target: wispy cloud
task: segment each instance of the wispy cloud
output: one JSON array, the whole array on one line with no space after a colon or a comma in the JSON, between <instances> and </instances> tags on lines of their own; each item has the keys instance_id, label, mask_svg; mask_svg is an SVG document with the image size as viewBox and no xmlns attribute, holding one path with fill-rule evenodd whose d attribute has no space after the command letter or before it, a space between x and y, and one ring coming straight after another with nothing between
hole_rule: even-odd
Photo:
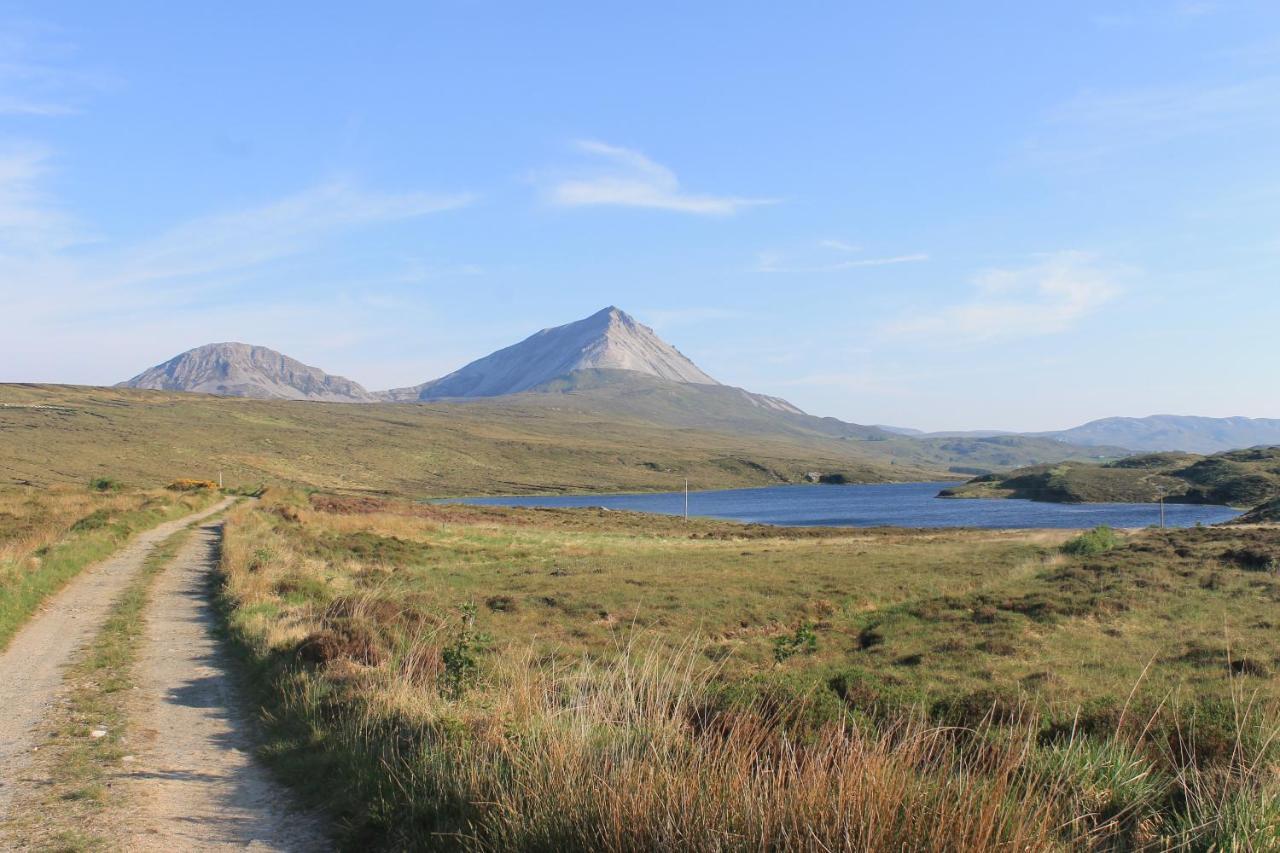
<instances>
[{"instance_id":1,"label":"wispy cloud","mask_svg":"<svg viewBox=\"0 0 1280 853\"><path fill-rule=\"evenodd\" d=\"M19 228L0 228L0 277L13 292L10 304L53 322L96 309L120 310L123 305L140 312L159 306L182 306L251 274L269 263L319 250L329 241L351 231L454 209L471 202L468 195L374 192L347 181L326 183L258 206L196 218L152 237L122 246L97 242L70 253L65 248L84 239L70 228L36 187L43 167L39 159L16 157L10 160L0 159L0 223L15 223Z\"/></svg>"},{"instance_id":2,"label":"wispy cloud","mask_svg":"<svg viewBox=\"0 0 1280 853\"><path fill-rule=\"evenodd\" d=\"M1027 144L1032 159L1057 164L1084 161L1161 144L1185 137L1215 134L1280 125L1280 77L1268 76L1225 84L1153 88L1109 93L1085 92L1061 104L1047 114L1043 127Z\"/></svg>"},{"instance_id":3,"label":"wispy cloud","mask_svg":"<svg viewBox=\"0 0 1280 853\"><path fill-rule=\"evenodd\" d=\"M747 313L738 309L710 307L686 307L684 308L669 308L643 309L638 312L640 316L658 328L667 328L676 326L741 319L747 316Z\"/></svg>"},{"instance_id":4,"label":"wispy cloud","mask_svg":"<svg viewBox=\"0 0 1280 853\"><path fill-rule=\"evenodd\" d=\"M735 214L746 208L777 203L777 199L756 198L692 193L684 189L673 171L636 150L592 140L576 142L575 148L594 159L594 166L584 168L580 174L558 180L548 188L549 202L561 206L617 206L659 209L698 215L725 216Z\"/></svg>"},{"instance_id":5,"label":"wispy cloud","mask_svg":"<svg viewBox=\"0 0 1280 853\"><path fill-rule=\"evenodd\" d=\"M66 115L76 112L78 99L86 92L104 88L109 84L108 76L100 72L75 68L66 61L74 52L73 48L55 38L52 29L29 22L10 21L0 21L0 115L45 117Z\"/></svg>"},{"instance_id":6,"label":"wispy cloud","mask_svg":"<svg viewBox=\"0 0 1280 853\"><path fill-rule=\"evenodd\" d=\"M11 143L0 148L0 253L7 257L19 253L41 253L61 249L75 240L71 219L42 188L42 179L50 172L50 152L39 146L27 143Z\"/></svg>"},{"instance_id":7,"label":"wispy cloud","mask_svg":"<svg viewBox=\"0 0 1280 853\"><path fill-rule=\"evenodd\" d=\"M330 235L345 230L424 216L465 206L473 200L469 194L443 195L417 192L403 193L383 193L366 190L346 181L327 183L256 207L195 219L123 251L116 262L121 270L115 278L127 282L181 278L237 271L316 248Z\"/></svg>"},{"instance_id":8,"label":"wispy cloud","mask_svg":"<svg viewBox=\"0 0 1280 853\"><path fill-rule=\"evenodd\" d=\"M842 256L839 260L821 260L797 263L790 260L788 256L779 252L760 252L751 271L762 273L829 273L863 268L929 261L928 253L918 253L866 258L851 258L846 256L862 252L861 247L841 240L825 239L818 242L818 246Z\"/></svg>"},{"instance_id":9,"label":"wispy cloud","mask_svg":"<svg viewBox=\"0 0 1280 853\"><path fill-rule=\"evenodd\" d=\"M828 239L819 240L819 246L826 249L844 253L854 253L862 251L862 246L840 239Z\"/></svg>"},{"instance_id":10,"label":"wispy cloud","mask_svg":"<svg viewBox=\"0 0 1280 853\"><path fill-rule=\"evenodd\" d=\"M904 318L886 327L883 332L892 336L928 337L941 340L984 341L1059 333L1066 331L1119 295L1118 271L1100 267L1088 254L1077 252L1059 252L1030 267L987 269L973 278L973 294L969 299L934 312Z\"/></svg>"}]
</instances>

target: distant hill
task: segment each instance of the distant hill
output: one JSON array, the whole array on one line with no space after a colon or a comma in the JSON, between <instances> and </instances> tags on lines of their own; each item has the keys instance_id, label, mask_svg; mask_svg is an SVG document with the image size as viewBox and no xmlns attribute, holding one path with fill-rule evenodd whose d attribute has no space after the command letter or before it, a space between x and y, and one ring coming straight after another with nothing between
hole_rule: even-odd
<instances>
[{"instance_id":1,"label":"distant hill","mask_svg":"<svg viewBox=\"0 0 1280 853\"><path fill-rule=\"evenodd\" d=\"M1073 462L1025 467L1011 472L978 477L959 487L943 491L946 497L1005 497L1057 502L1152 502L1162 498L1171 502L1219 504L1253 508L1280 496L1280 447L1261 447L1209 455L1169 452L1133 456L1103 464Z\"/></svg>"},{"instance_id":2,"label":"distant hill","mask_svg":"<svg viewBox=\"0 0 1280 853\"><path fill-rule=\"evenodd\" d=\"M1155 415L1141 418L1113 417L1097 420L1069 429L1038 434L1080 445L1103 445L1124 447L1137 451L1180 451L1207 453L1265 445L1280 445L1280 419L1264 419L1241 417L1214 418L1193 416Z\"/></svg>"},{"instance_id":3,"label":"distant hill","mask_svg":"<svg viewBox=\"0 0 1280 853\"><path fill-rule=\"evenodd\" d=\"M375 398L358 383L304 364L269 348L241 343L228 342L209 344L187 351L124 382L119 386L140 389L193 392L221 396L356 403L372 402Z\"/></svg>"},{"instance_id":4,"label":"distant hill","mask_svg":"<svg viewBox=\"0 0 1280 853\"><path fill-rule=\"evenodd\" d=\"M538 332L526 339L475 361L446 376L407 388L393 389L383 393L384 398L396 401L423 401L453 398L492 397L524 392L577 371L588 370L628 371L679 383L714 385L718 383L672 346L620 309L610 306L584 319Z\"/></svg>"}]
</instances>

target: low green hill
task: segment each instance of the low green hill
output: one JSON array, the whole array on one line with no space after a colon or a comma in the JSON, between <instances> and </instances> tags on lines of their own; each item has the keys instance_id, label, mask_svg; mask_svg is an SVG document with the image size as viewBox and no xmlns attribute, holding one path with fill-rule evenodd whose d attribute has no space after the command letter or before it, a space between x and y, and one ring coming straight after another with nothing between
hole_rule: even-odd
<instances>
[{"instance_id":1,"label":"low green hill","mask_svg":"<svg viewBox=\"0 0 1280 853\"><path fill-rule=\"evenodd\" d=\"M1026 467L1004 474L980 476L959 487L942 492L945 497L1004 497L1060 502L1152 502L1162 498L1171 502L1222 504L1251 508L1280 496L1280 447L1262 447L1203 456L1185 453L1159 453L1131 457L1103 464L1087 464L1072 462Z\"/></svg>"}]
</instances>

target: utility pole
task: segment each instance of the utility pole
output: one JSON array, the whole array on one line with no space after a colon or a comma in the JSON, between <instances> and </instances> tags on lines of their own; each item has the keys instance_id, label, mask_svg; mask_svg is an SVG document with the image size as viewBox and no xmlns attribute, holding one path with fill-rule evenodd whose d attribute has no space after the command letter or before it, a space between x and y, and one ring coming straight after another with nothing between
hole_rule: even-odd
<instances>
[{"instance_id":1,"label":"utility pole","mask_svg":"<svg viewBox=\"0 0 1280 853\"><path fill-rule=\"evenodd\" d=\"M685 478L684 485L684 518L687 523L688 520L688 478Z\"/></svg>"},{"instance_id":2,"label":"utility pole","mask_svg":"<svg viewBox=\"0 0 1280 853\"><path fill-rule=\"evenodd\" d=\"M1165 528L1165 509L1164 496L1161 496L1159 500L1160 508L1160 528L1163 529Z\"/></svg>"}]
</instances>

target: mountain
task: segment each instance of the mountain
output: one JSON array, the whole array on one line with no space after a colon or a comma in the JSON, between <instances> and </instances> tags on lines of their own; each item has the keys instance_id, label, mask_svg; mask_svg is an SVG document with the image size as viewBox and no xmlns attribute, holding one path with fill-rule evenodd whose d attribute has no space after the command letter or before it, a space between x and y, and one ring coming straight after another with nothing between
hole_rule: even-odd
<instances>
[{"instance_id":1,"label":"mountain","mask_svg":"<svg viewBox=\"0 0 1280 853\"><path fill-rule=\"evenodd\" d=\"M1168 415L1155 415L1141 418L1113 417L1093 421L1071 429L1037 434L1084 446L1105 445L1118 446L1137 451L1180 451L1200 453L1214 453L1229 450L1280 444L1280 419L1258 419L1243 417L1220 418Z\"/></svg>"},{"instance_id":2,"label":"mountain","mask_svg":"<svg viewBox=\"0 0 1280 853\"><path fill-rule=\"evenodd\" d=\"M385 399L402 402L436 400L450 398L492 397L524 392L577 371L602 369L640 373L679 383L714 385L718 383L650 329L616 307L610 306L582 320L541 331L520 342L475 361L444 377L407 388L393 389L382 394Z\"/></svg>"},{"instance_id":3,"label":"mountain","mask_svg":"<svg viewBox=\"0 0 1280 853\"><path fill-rule=\"evenodd\" d=\"M193 392L222 396L357 403L372 402L377 399L355 381L325 373L268 348L241 343L214 343L191 349L124 382L118 386L144 389Z\"/></svg>"}]
</instances>

